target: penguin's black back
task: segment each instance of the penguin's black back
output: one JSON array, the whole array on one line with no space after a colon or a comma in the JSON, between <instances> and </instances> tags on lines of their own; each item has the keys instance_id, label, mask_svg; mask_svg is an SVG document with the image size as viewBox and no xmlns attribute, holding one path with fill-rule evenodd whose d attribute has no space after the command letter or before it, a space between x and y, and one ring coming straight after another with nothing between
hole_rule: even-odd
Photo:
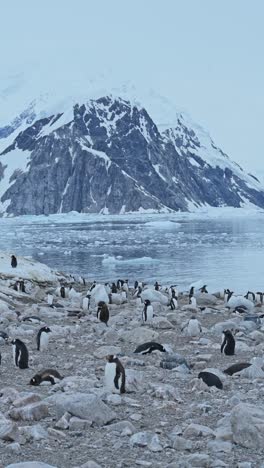
<instances>
[{"instance_id":1,"label":"penguin's black back","mask_svg":"<svg viewBox=\"0 0 264 468\"><path fill-rule=\"evenodd\" d=\"M249 363L236 363L224 370L224 374L225 373L231 376L236 373L241 371L242 370L252 365Z\"/></svg>"},{"instance_id":2,"label":"penguin's black back","mask_svg":"<svg viewBox=\"0 0 264 468\"><path fill-rule=\"evenodd\" d=\"M223 389L223 385L219 377L212 373L210 372L204 371L199 373L198 378L203 380L204 383L210 387L214 386L219 389Z\"/></svg>"},{"instance_id":3,"label":"penguin's black back","mask_svg":"<svg viewBox=\"0 0 264 468\"><path fill-rule=\"evenodd\" d=\"M16 339L15 342L16 350L16 354L19 354L17 362L20 369L24 369L28 368L28 359L29 355L28 354L28 350L25 344L25 343L18 339Z\"/></svg>"},{"instance_id":4,"label":"penguin's black back","mask_svg":"<svg viewBox=\"0 0 264 468\"><path fill-rule=\"evenodd\" d=\"M162 345L158 343L154 342L146 342L146 343L139 345L134 352L134 353L143 354L149 354L156 350L162 352L166 352L166 351Z\"/></svg>"}]
</instances>

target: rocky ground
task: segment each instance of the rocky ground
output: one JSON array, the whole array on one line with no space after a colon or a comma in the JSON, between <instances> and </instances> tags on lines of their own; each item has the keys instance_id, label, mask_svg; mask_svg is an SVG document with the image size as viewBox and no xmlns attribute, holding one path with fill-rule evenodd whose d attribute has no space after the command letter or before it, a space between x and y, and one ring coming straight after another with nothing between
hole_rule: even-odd
<instances>
[{"instance_id":1,"label":"rocky ground","mask_svg":"<svg viewBox=\"0 0 264 468\"><path fill-rule=\"evenodd\" d=\"M166 292L160 293L160 300L152 302L156 316L151 324L141 324L141 307L137 305L130 288L127 302L120 305L109 305L110 319L108 328L96 319L96 306L85 312L80 306L82 297L86 295L89 285L83 285L62 274L46 273L35 278L26 268L14 272L5 268L2 274L0 265L0 329L9 335L9 342L0 339L2 355L0 401L0 468L21 462L39 461L34 467L41 467L40 462L60 468L85 467L129 468L138 467L238 467L243 468L264 467L264 380L263 363L264 335L261 323L244 320L244 316L229 309L219 295L201 294L197 296L198 308L189 308L187 294L179 295L179 308L173 311L166 305L162 305ZM106 354L117 354L126 369L127 391L124 395L109 394L104 387L105 358ZM20 370L14 366L10 341L14 337L22 339L29 349L30 361L28 370ZM27 384L36 372L46 368L55 368L65 377L59 384L34 387ZM36 335L42 323L29 323L21 319L32 315L38 317L52 329L48 350L41 353L36 350ZM152 340L171 346L172 352L141 356L133 353L137 345ZM236 356L221 355L220 350L223 328L236 330ZM219 374L224 386L223 390L208 387L197 377L200 371L210 367ZM47 293L53 294L60 283L72 285L79 295L65 299L55 296L53 308L47 305ZM185 336L181 325L195 314L202 326L202 333L197 337ZM231 377L220 372L234 363L253 360L249 369ZM26 294L13 290L17 278L25 277ZM250 311L251 315L260 315L264 310L259 303ZM171 369L160 367L163 361L172 363ZM27 463L19 466L25 468L33 466ZM182 364L185 358L187 365Z\"/></svg>"}]
</instances>

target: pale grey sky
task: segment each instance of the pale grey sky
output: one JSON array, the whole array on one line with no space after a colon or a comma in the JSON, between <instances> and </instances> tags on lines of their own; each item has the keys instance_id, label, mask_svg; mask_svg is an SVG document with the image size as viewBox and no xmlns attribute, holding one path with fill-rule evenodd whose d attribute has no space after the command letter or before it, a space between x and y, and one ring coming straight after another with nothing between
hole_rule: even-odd
<instances>
[{"instance_id":1,"label":"pale grey sky","mask_svg":"<svg viewBox=\"0 0 264 468\"><path fill-rule=\"evenodd\" d=\"M79 76L94 76L101 73L114 75L117 86L125 79L155 89L159 94L169 98L180 108L184 109L199 123L208 129L216 143L233 159L248 169L259 169L264 171L262 138L264 117L264 63L263 59L264 41L264 1L260 0L66 0L46 0L42 2L34 0L11 0L1 3L1 25L0 32L1 54L1 77L24 72L23 83L18 91L23 93L23 86L30 82L33 64L40 74L37 85L42 92L49 82L55 81L71 89ZM0 85L0 91L10 84L5 79ZM31 86L31 93L37 91Z\"/></svg>"}]
</instances>

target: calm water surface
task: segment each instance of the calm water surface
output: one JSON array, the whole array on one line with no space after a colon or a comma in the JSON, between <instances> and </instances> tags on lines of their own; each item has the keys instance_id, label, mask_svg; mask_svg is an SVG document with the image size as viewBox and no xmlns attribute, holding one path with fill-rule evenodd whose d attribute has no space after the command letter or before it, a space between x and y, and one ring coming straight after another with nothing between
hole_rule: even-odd
<instances>
[{"instance_id":1,"label":"calm water surface","mask_svg":"<svg viewBox=\"0 0 264 468\"><path fill-rule=\"evenodd\" d=\"M247 217L212 219L191 219L173 215L93 216L71 222L66 220L62 222L56 218L28 217L0 220L0 250L7 251L18 255L31 256L55 269L83 275L90 279L105 280L115 280L119 278L140 279L151 282L158 281L164 284L178 284L184 288L194 281L201 279L212 289L223 287L235 288L236 293L251 289L264 291L264 214L254 217Z\"/></svg>"}]
</instances>

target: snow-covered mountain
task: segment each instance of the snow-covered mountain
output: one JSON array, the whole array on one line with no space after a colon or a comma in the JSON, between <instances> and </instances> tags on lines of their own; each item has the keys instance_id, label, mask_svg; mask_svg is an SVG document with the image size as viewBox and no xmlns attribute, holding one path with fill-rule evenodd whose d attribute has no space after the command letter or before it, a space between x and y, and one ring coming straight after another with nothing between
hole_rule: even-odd
<instances>
[{"instance_id":1,"label":"snow-covered mountain","mask_svg":"<svg viewBox=\"0 0 264 468\"><path fill-rule=\"evenodd\" d=\"M66 99L52 95L43 95L21 111L18 115L0 126L0 210L3 215L46 214L74 211L85 212L118 213L148 210L157 211L183 211L204 205L215 206L253 206L264 207L264 187L253 175L248 174L217 147L208 134L187 116L178 112L165 100L155 98L148 100L147 110L125 88L113 94L90 99L70 97Z\"/></svg>"}]
</instances>

